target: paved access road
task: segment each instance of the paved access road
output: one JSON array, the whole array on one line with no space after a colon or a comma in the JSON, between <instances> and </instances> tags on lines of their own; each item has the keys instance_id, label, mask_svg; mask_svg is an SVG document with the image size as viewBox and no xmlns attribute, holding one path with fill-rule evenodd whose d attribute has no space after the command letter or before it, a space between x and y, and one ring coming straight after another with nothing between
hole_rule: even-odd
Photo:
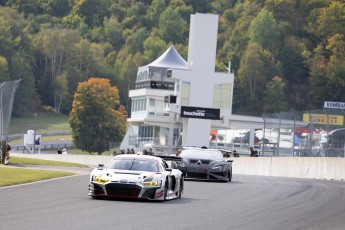
<instances>
[{"instance_id":1,"label":"paved access road","mask_svg":"<svg viewBox=\"0 0 345 230\"><path fill-rule=\"evenodd\" d=\"M88 174L13 187L0 188L0 229L5 230L23 229L27 230L54 229L60 230L77 229L118 229L122 230L133 229L206 229L267 230L272 229L324 230L345 229L345 182L269 177L234 175L234 181L229 183L186 181L185 188L185 193L181 199L165 202L154 202L126 200L93 200L87 196Z\"/></svg>"}]
</instances>

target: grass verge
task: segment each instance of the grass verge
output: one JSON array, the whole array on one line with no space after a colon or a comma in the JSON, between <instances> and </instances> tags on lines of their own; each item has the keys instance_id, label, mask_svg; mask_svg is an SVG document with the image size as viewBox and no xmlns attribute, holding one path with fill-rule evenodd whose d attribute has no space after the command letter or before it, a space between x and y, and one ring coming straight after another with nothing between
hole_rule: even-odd
<instances>
[{"instance_id":1,"label":"grass verge","mask_svg":"<svg viewBox=\"0 0 345 230\"><path fill-rule=\"evenodd\" d=\"M0 187L15 185L32 182L50 179L62 177L66 176L75 175L75 173L57 171L41 170L29 169L0 167ZM12 165L13 164L41 165L57 166L72 167L87 168L88 166L86 165L75 163L55 161L36 159L32 158L16 157L11 157L10 161Z\"/></svg>"},{"instance_id":2,"label":"grass verge","mask_svg":"<svg viewBox=\"0 0 345 230\"><path fill-rule=\"evenodd\" d=\"M86 168L89 166L82 164L75 163L56 161L44 160L31 158L19 157L13 157L11 156L10 162L14 164L24 164L39 165L43 165L58 166L73 167Z\"/></svg>"},{"instance_id":3,"label":"grass verge","mask_svg":"<svg viewBox=\"0 0 345 230\"><path fill-rule=\"evenodd\" d=\"M9 134L23 134L27 133L27 130L33 130L35 126L38 133L47 132L55 132L60 131L71 130L68 122L69 116L60 114L41 112L43 113L38 113L35 119L34 114L22 117L12 117L10 124Z\"/></svg>"},{"instance_id":4,"label":"grass verge","mask_svg":"<svg viewBox=\"0 0 345 230\"><path fill-rule=\"evenodd\" d=\"M0 187L15 185L32 182L50 179L62 177L66 176L75 175L74 173L68 172L51 171L45 170L24 169L20 168L0 168Z\"/></svg>"}]
</instances>

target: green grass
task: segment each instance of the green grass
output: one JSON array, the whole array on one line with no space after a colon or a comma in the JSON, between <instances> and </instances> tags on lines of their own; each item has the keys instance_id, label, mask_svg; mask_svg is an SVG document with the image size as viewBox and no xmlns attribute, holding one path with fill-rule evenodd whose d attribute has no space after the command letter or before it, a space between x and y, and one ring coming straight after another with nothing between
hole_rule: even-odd
<instances>
[{"instance_id":1,"label":"green grass","mask_svg":"<svg viewBox=\"0 0 345 230\"><path fill-rule=\"evenodd\" d=\"M45 141L58 140L67 139L71 140L72 138L72 136L70 135L61 135L47 136L43 135L41 138L41 143ZM14 139L10 141L10 144L23 144L24 142L23 138L18 138L20 139Z\"/></svg>"},{"instance_id":2,"label":"green grass","mask_svg":"<svg viewBox=\"0 0 345 230\"><path fill-rule=\"evenodd\" d=\"M51 171L45 170L21 169L23 168L0 168L0 187L8 186L26 183L44 180L61 177L73 175L75 175L74 173L66 172Z\"/></svg>"},{"instance_id":3,"label":"green grass","mask_svg":"<svg viewBox=\"0 0 345 230\"><path fill-rule=\"evenodd\" d=\"M70 116L60 114L44 112L38 112L36 118L36 130L37 134L47 133L51 133L65 131L70 131L71 129L68 121ZM10 124L10 128L8 133L9 135L16 134L26 134L28 130L34 130L34 126L35 120L34 114L26 116L20 117L12 117ZM49 136L43 135L41 141L47 141L57 139L72 139L71 135L59 135ZM78 149L69 150L74 154L90 155L88 153ZM10 144L16 144L23 143L23 138L19 138L21 139L16 139L10 140ZM115 148L119 153L119 147ZM108 151L107 151L102 154L108 154ZM92 155L96 155L98 153L92 153ZM56 149L51 151L56 152Z\"/></svg>"},{"instance_id":4,"label":"green grass","mask_svg":"<svg viewBox=\"0 0 345 230\"><path fill-rule=\"evenodd\" d=\"M44 160L31 158L19 157L11 157L10 160L11 164L24 164L39 165L43 165L58 166L73 167L86 168L89 166L85 165L76 163L65 162L57 161Z\"/></svg>"},{"instance_id":5,"label":"green grass","mask_svg":"<svg viewBox=\"0 0 345 230\"><path fill-rule=\"evenodd\" d=\"M50 113L37 113L36 120L36 131L40 133L45 132L54 132L70 130L70 127L68 122L69 116L60 114ZM31 116L17 117L12 117L10 124L9 132L7 132L11 135L12 134L26 134L28 129L29 130L34 130L35 124L35 117L33 113Z\"/></svg>"},{"instance_id":6,"label":"green grass","mask_svg":"<svg viewBox=\"0 0 345 230\"><path fill-rule=\"evenodd\" d=\"M45 170L26 169L20 168L12 168L0 167L0 187L20 184L38 181L67 176L76 174L69 172L65 172ZM10 161L12 165L13 164L41 165L58 166L72 167L87 168L87 165L80 164L67 162L54 161L37 159L21 157L11 157Z\"/></svg>"}]
</instances>

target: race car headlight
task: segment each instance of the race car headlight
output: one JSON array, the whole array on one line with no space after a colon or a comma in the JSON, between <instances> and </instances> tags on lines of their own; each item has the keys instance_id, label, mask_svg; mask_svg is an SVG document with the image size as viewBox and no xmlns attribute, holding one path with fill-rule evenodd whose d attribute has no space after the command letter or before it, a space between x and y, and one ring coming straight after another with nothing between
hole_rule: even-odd
<instances>
[{"instance_id":1,"label":"race car headlight","mask_svg":"<svg viewBox=\"0 0 345 230\"><path fill-rule=\"evenodd\" d=\"M219 170L221 170L222 169L224 165L216 165L212 167L212 169Z\"/></svg>"},{"instance_id":2,"label":"race car headlight","mask_svg":"<svg viewBox=\"0 0 345 230\"><path fill-rule=\"evenodd\" d=\"M99 176L96 176L94 181L100 183L104 184L104 183L108 182L108 180L103 178Z\"/></svg>"},{"instance_id":3,"label":"race car headlight","mask_svg":"<svg viewBox=\"0 0 345 230\"><path fill-rule=\"evenodd\" d=\"M154 181L146 181L142 182L142 185L146 187L156 187L161 186L162 182L163 181L152 180Z\"/></svg>"},{"instance_id":4,"label":"race car headlight","mask_svg":"<svg viewBox=\"0 0 345 230\"><path fill-rule=\"evenodd\" d=\"M177 166L180 167L185 167L185 164L182 162L176 162Z\"/></svg>"}]
</instances>

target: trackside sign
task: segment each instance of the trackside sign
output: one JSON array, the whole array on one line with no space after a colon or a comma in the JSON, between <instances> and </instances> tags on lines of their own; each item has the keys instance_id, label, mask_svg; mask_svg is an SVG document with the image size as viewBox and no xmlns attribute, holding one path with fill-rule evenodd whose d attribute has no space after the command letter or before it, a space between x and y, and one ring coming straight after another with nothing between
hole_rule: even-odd
<instances>
[{"instance_id":1,"label":"trackside sign","mask_svg":"<svg viewBox=\"0 0 345 230\"><path fill-rule=\"evenodd\" d=\"M325 101L324 104L324 108L339 109L345 109L345 102L335 102Z\"/></svg>"},{"instance_id":2,"label":"trackside sign","mask_svg":"<svg viewBox=\"0 0 345 230\"><path fill-rule=\"evenodd\" d=\"M195 107L185 106L181 106L181 112L180 117L193 118L206 119L215 120L219 120L220 118L220 109L207 108Z\"/></svg>"},{"instance_id":3,"label":"trackside sign","mask_svg":"<svg viewBox=\"0 0 345 230\"><path fill-rule=\"evenodd\" d=\"M344 118L342 115L316 114L312 114L304 113L303 116L303 121L305 122L317 124L330 125L344 125Z\"/></svg>"}]
</instances>

